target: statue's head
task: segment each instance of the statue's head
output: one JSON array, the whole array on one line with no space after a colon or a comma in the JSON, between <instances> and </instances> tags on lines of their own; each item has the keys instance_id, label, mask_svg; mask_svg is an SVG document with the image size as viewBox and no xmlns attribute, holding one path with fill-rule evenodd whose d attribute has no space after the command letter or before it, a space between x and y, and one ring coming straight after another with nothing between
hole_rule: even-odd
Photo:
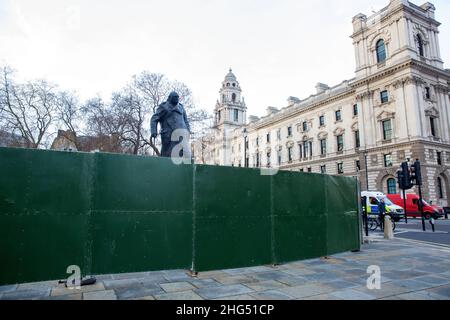
<instances>
[{"instance_id":1,"label":"statue's head","mask_svg":"<svg viewBox=\"0 0 450 320\"><path fill-rule=\"evenodd\" d=\"M168 98L168 102L173 105L175 106L176 105L179 103L179 95L174 91L172 92L171 92Z\"/></svg>"}]
</instances>

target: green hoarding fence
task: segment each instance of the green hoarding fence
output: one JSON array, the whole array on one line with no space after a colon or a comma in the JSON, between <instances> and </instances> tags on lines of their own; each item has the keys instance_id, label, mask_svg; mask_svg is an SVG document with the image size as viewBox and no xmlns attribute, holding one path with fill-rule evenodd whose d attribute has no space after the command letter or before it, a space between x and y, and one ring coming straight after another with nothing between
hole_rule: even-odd
<instances>
[{"instance_id":1,"label":"green hoarding fence","mask_svg":"<svg viewBox=\"0 0 450 320\"><path fill-rule=\"evenodd\" d=\"M340 252L359 249L360 241L357 188L357 181L353 178L283 171L273 175L262 175L259 169L238 168L183 164L175 166L170 159L103 153L81 153L11 148L0 148L0 284L7 284L67 278L66 270L69 265L78 265L84 275L175 269L188 269L199 271L280 263L323 256Z\"/></svg>"}]
</instances>

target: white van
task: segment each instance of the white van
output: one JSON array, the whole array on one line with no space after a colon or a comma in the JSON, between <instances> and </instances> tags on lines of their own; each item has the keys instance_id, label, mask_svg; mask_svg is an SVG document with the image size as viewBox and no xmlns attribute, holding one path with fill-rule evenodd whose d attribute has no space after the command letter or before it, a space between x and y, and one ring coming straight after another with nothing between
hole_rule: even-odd
<instances>
[{"instance_id":1,"label":"white van","mask_svg":"<svg viewBox=\"0 0 450 320\"><path fill-rule=\"evenodd\" d=\"M361 193L361 197L366 197L366 202L368 214L370 216L376 217L379 213L378 205L380 200L383 199L385 203L386 207L386 213L390 215L395 222L398 222L399 220L404 218L404 212L403 208L393 203L384 193L380 192L363 191Z\"/></svg>"}]
</instances>

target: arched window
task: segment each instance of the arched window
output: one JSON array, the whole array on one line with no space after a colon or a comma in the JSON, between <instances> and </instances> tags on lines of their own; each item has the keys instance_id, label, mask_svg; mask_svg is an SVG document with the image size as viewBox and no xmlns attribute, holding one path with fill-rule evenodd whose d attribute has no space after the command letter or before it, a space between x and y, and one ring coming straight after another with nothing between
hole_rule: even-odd
<instances>
[{"instance_id":1,"label":"arched window","mask_svg":"<svg viewBox=\"0 0 450 320\"><path fill-rule=\"evenodd\" d=\"M235 102L236 100L236 94L234 93L232 93L232 101Z\"/></svg>"},{"instance_id":2,"label":"arched window","mask_svg":"<svg viewBox=\"0 0 450 320\"><path fill-rule=\"evenodd\" d=\"M390 194L395 194L397 193L396 188L396 180L393 178L389 178L387 181L387 193Z\"/></svg>"},{"instance_id":3,"label":"arched window","mask_svg":"<svg viewBox=\"0 0 450 320\"><path fill-rule=\"evenodd\" d=\"M420 56L424 57L424 48L422 36L419 33L417 36L417 41L418 51Z\"/></svg>"},{"instance_id":4,"label":"arched window","mask_svg":"<svg viewBox=\"0 0 450 320\"><path fill-rule=\"evenodd\" d=\"M438 177L437 180L437 187L438 197L439 199L443 199L444 198L444 194L443 190L442 181L441 177Z\"/></svg>"},{"instance_id":5,"label":"arched window","mask_svg":"<svg viewBox=\"0 0 450 320\"><path fill-rule=\"evenodd\" d=\"M385 43L383 39L381 39L376 43L376 47L377 61L379 63L384 62L386 59L386 50Z\"/></svg>"}]
</instances>

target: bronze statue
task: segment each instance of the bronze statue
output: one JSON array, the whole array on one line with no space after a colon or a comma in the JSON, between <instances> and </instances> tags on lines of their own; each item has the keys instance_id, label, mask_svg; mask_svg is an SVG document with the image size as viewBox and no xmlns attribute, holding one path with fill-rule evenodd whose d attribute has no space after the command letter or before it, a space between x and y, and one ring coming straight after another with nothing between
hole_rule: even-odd
<instances>
[{"instance_id":1,"label":"bronze statue","mask_svg":"<svg viewBox=\"0 0 450 320\"><path fill-rule=\"evenodd\" d=\"M173 148L182 141L183 138L178 136L174 138L179 140L172 141L172 134L175 130L180 129L186 130L186 137L190 132L190 128L186 112L182 104L179 103L179 95L175 92L171 92L166 102L160 104L156 111L151 118L151 139L156 139L157 135L157 124L160 123L161 132L160 132L162 144L161 153L161 157L171 157ZM190 152L189 150L181 150L180 154L173 155L176 157L182 157L185 151ZM188 142L185 142L185 146L189 146Z\"/></svg>"}]
</instances>

